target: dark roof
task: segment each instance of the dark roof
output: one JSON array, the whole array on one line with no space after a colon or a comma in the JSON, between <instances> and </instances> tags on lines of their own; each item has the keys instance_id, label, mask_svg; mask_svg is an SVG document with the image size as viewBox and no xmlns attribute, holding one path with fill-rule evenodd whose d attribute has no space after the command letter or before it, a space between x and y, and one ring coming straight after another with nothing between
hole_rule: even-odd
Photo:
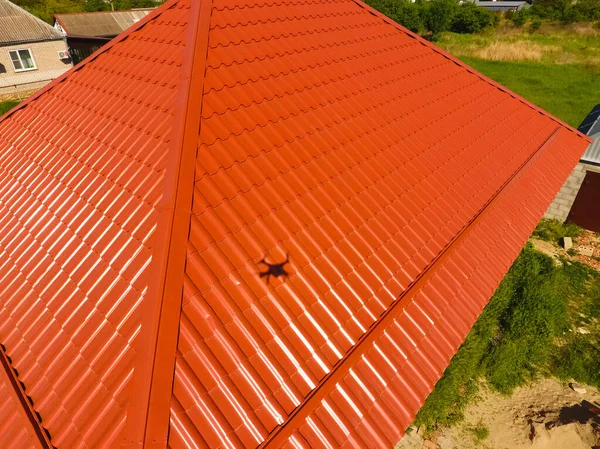
<instances>
[{"instance_id":1,"label":"dark roof","mask_svg":"<svg viewBox=\"0 0 600 449\"><path fill-rule=\"evenodd\" d=\"M55 28L39 19L23 9L7 0L0 0L0 45L5 44L12 44L24 42L31 42L62 39L63 37Z\"/></svg>"},{"instance_id":2,"label":"dark roof","mask_svg":"<svg viewBox=\"0 0 600 449\"><path fill-rule=\"evenodd\" d=\"M235 447L279 449L294 447L392 447L406 429L589 142L585 136L356 0L171 0L81 64L0 120L0 354L11 366L0 375L9 377L22 405L49 448L127 448ZM11 434L14 429L0 426L0 434Z\"/></svg>"},{"instance_id":3,"label":"dark roof","mask_svg":"<svg viewBox=\"0 0 600 449\"><path fill-rule=\"evenodd\" d=\"M597 104L579 126L578 130L583 133L591 137L595 140L588 148L580 160L595 164L600 164L600 104Z\"/></svg>"},{"instance_id":4,"label":"dark roof","mask_svg":"<svg viewBox=\"0 0 600 449\"><path fill-rule=\"evenodd\" d=\"M143 18L151 12L153 8L148 9L140 9L128 11L109 11L80 13L62 14L56 14L54 19L58 22L68 35L83 36L116 36Z\"/></svg>"},{"instance_id":5,"label":"dark roof","mask_svg":"<svg viewBox=\"0 0 600 449\"><path fill-rule=\"evenodd\" d=\"M475 3L478 7L479 6L494 10L499 11L510 9L519 9L523 7L526 8L530 5L525 1L519 1L501 0L497 1L485 0L476 0Z\"/></svg>"}]
</instances>

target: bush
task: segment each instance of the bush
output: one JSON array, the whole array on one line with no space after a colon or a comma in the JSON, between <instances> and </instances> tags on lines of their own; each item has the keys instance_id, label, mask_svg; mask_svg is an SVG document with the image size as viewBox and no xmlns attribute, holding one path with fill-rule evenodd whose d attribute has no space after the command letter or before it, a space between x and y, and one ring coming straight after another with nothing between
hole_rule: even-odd
<instances>
[{"instance_id":1,"label":"bush","mask_svg":"<svg viewBox=\"0 0 600 449\"><path fill-rule=\"evenodd\" d=\"M533 33L540 29L542 22L540 18L536 17L534 18L533 18L529 28L529 31Z\"/></svg>"},{"instance_id":2,"label":"bush","mask_svg":"<svg viewBox=\"0 0 600 449\"><path fill-rule=\"evenodd\" d=\"M451 29L455 32L460 33L474 33L479 31L486 27L492 25L492 15L488 12L477 6L473 3L468 2L460 5L456 10L454 15Z\"/></svg>"},{"instance_id":3,"label":"bush","mask_svg":"<svg viewBox=\"0 0 600 449\"><path fill-rule=\"evenodd\" d=\"M574 6L569 6L562 11L560 18L560 22L565 25L568 24L574 23L582 19L582 18L577 8L573 7Z\"/></svg>"},{"instance_id":4,"label":"bush","mask_svg":"<svg viewBox=\"0 0 600 449\"><path fill-rule=\"evenodd\" d=\"M511 14L510 19L513 23L515 26L519 27L523 26L526 22L528 17L528 13L525 12L525 10L521 10Z\"/></svg>"},{"instance_id":5,"label":"bush","mask_svg":"<svg viewBox=\"0 0 600 449\"><path fill-rule=\"evenodd\" d=\"M421 4L411 3L403 3L397 8L395 20L410 30L416 33L422 32L425 28L424 14L423 13Z\"/></svg>"},{"instance_id":6,"label":"bush","mask_svg":"<svg viewBox=\"0 0 600 449\"><path fill-rule=\"evenodd\" d=\"M545 219L541 221L533 232L534 237L560 245L563 237L570 237L574 239L580 236L582 232L581 228L575 224L571 223L563 223L554 219Z\"/></svg>"},{"instance_id":7,"label":"bush","mask_svg":"<svg viewBox=\"0 0 600 449\"><path fill-rule=\"evenodd\" d=\"M434 39L438 37L441 32L450 30L457 5L456 1L452 0L435 0L430 3L427 9L426 24L427 28L433 35Z\"/></svg>"}]
</instances>

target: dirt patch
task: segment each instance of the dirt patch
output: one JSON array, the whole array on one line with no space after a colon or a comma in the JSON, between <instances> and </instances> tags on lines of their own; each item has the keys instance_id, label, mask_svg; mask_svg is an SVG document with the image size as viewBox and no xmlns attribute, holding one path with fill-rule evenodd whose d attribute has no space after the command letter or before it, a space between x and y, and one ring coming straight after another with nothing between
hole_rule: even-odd
<instances>
[{"instance_id":1,"label":"dirt patch","mask_svg":"<svg viewBox=\"0 0 600 449\"><path fill-rule=\"evenodd\" d=\"M584 386L586 392L582 394L574 391L568 386L554 379L544 379L525 387L519 388L509 397L503 396L482 385L479 400L467 406L464 422L451 428L447 428L428 438L429 443L414 429L397 445L396 449L419 449L430 446L442 449L474 449L478 448L493 449L588 449L600 446L600 395L594 387ZM485 428L485 437L481 439L480 430Z\"/></svg>"},{"instance_id":2,"label":"dirt patch","mask_svg":"<svg viewBox=\"0 0 600 449\"><path fill-rule=\"evenodd\" d=\"M572 250L568 251L550 242L531 237L530 241L533 245L535 249L549 256L559 265L561 257L567 260L580 262L600 272L600 238L596 233L589 231L583 231L581 235L574 240ZM580 253L584 248L592 248L592 253L591 257Z\"/></svg>"}]
</instances>

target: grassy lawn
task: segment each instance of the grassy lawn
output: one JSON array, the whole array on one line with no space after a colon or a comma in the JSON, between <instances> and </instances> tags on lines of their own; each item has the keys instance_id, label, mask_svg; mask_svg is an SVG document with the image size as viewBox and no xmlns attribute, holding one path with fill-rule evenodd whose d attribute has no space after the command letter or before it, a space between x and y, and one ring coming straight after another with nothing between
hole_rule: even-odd
<instances>
[{"instance_id":1,"label":"grassy lawn","mask_svg":"<svg viewBox=\"0 0 600 449\"><path fill-rule=\"evenodd\" d=\"M580 65L555 64L526 61L519 62L507 61L491 61L466 57L460 57L464 62L545 110L571 125L577 127L596 104L600 103L600 70L596 70Z\"/></svg>"},{"instance_id":2,"label":"grassy lawn","mask_svg":"<svg viewBox=\"0 0 600 449\"><path fill-rule=\"evenodd\" d=\"M504 24L495 31L473 34L444 33L437 44L485 75L491 78L573 126L577 127L593 107L600 102L600 30L595 29L591 24L577 24L566 26L545 24L540 31L534 33L527 31L527 27L519 28Z\"/></svg>"},{"instance_id":3,"label":"grassy lawn","mask_svg":"<svg viewBox=\"0 0 600 449\"><path fill-rule=\"evenodd\" d=\"M5 102L0 102L0 115L2 115L11 109L19 103L18 101L7 101Z\"/></svg>"}]
</instances>

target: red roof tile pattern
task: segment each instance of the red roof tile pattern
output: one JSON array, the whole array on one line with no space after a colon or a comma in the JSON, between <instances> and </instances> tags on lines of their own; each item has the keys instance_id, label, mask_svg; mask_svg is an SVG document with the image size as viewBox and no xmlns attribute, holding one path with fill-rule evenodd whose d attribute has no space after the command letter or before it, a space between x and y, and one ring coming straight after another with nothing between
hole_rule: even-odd
<instances>
[{"instance_id":1,"label":"red roof tile pattern","mask_svg":"<svg viewBox=\"0 0 600 449\"><path fill-rule=\"evenodd\" d=\"M147 24L63 79L0 123L0 251L2 255L0 270L0 339L18 372L57 448L115 448L124 425L135 352L131 345L141 326L140 305L148 287L148 273L157 218L156 207L162 195L162 182L180 70L188 10L186 4L177 4L151 19Z\"/></svg>"},{"instance_id":2,"label":"red roof tile pattern","mask_svg":"<svg viewBox=\"0 0 600 449\"><path fill-rule=\"evenodd\" d=\"M288 427L294 413L306 408L312 412L292 425L301 429L287 440L296 447L342 447L391 447L396 443L440 375L536 223L520 226L519 244L508 249L501 263L470 255L483 241L473 236L457 249L452 272L444 265L414 299L405 298L417 280L466 228L474 235L490 230L468 225L503 186L560 126L410 35L395 28L353 1L230 5L215 1L211 21L190 233L172 408L171 448L189 447L185 435L194 435L208 447L256 447L280 429ZM264 256L274 264L290 255L290 278L266 283L257 275L258 263ZM474 285L462 286L464 266L495 271ZM351 371L334 383L328 378L351 353ZM384 329L381 317L394 309L403 309ZM376 327L383 336L369 344L360 341ZM307 407L309 396L320 394L328 382L327 394ZM575 146L580 138L569 132L563 139ZM440 291L459 297L451 307ZM509 205L527 197L518 191ZM492 227L502 235L501 219Z\"/></svg>"},{"instance_id":3,"label":"red roof tile pattern","mask_svg":"<svg viewBox=\"0 0 600 449\"><path fill-rule=\"evenodd\" d=\"M355 0L245 0L171 1L129 32L0 122L0 249L4 256L0 270L0 337L54 446L62 449L83 447L172 448L392 447L404 432L588 143L587 138Z\"/></svg>"},{"instance_id":4,"label":"red roof tile pattern","mask_svg":"<svg viewBox=\"0 0 600 449\"><path fill-rule=\"evenodd\" d=\"M40 447L38 438L33 428L27 425L28 421L25 411L22 405L19 401L15 389L7 376L3 367L0 367L0 398L3 398L0 402L0 446L4 449L36 449Z\"/></svg>"}]
</instances>

